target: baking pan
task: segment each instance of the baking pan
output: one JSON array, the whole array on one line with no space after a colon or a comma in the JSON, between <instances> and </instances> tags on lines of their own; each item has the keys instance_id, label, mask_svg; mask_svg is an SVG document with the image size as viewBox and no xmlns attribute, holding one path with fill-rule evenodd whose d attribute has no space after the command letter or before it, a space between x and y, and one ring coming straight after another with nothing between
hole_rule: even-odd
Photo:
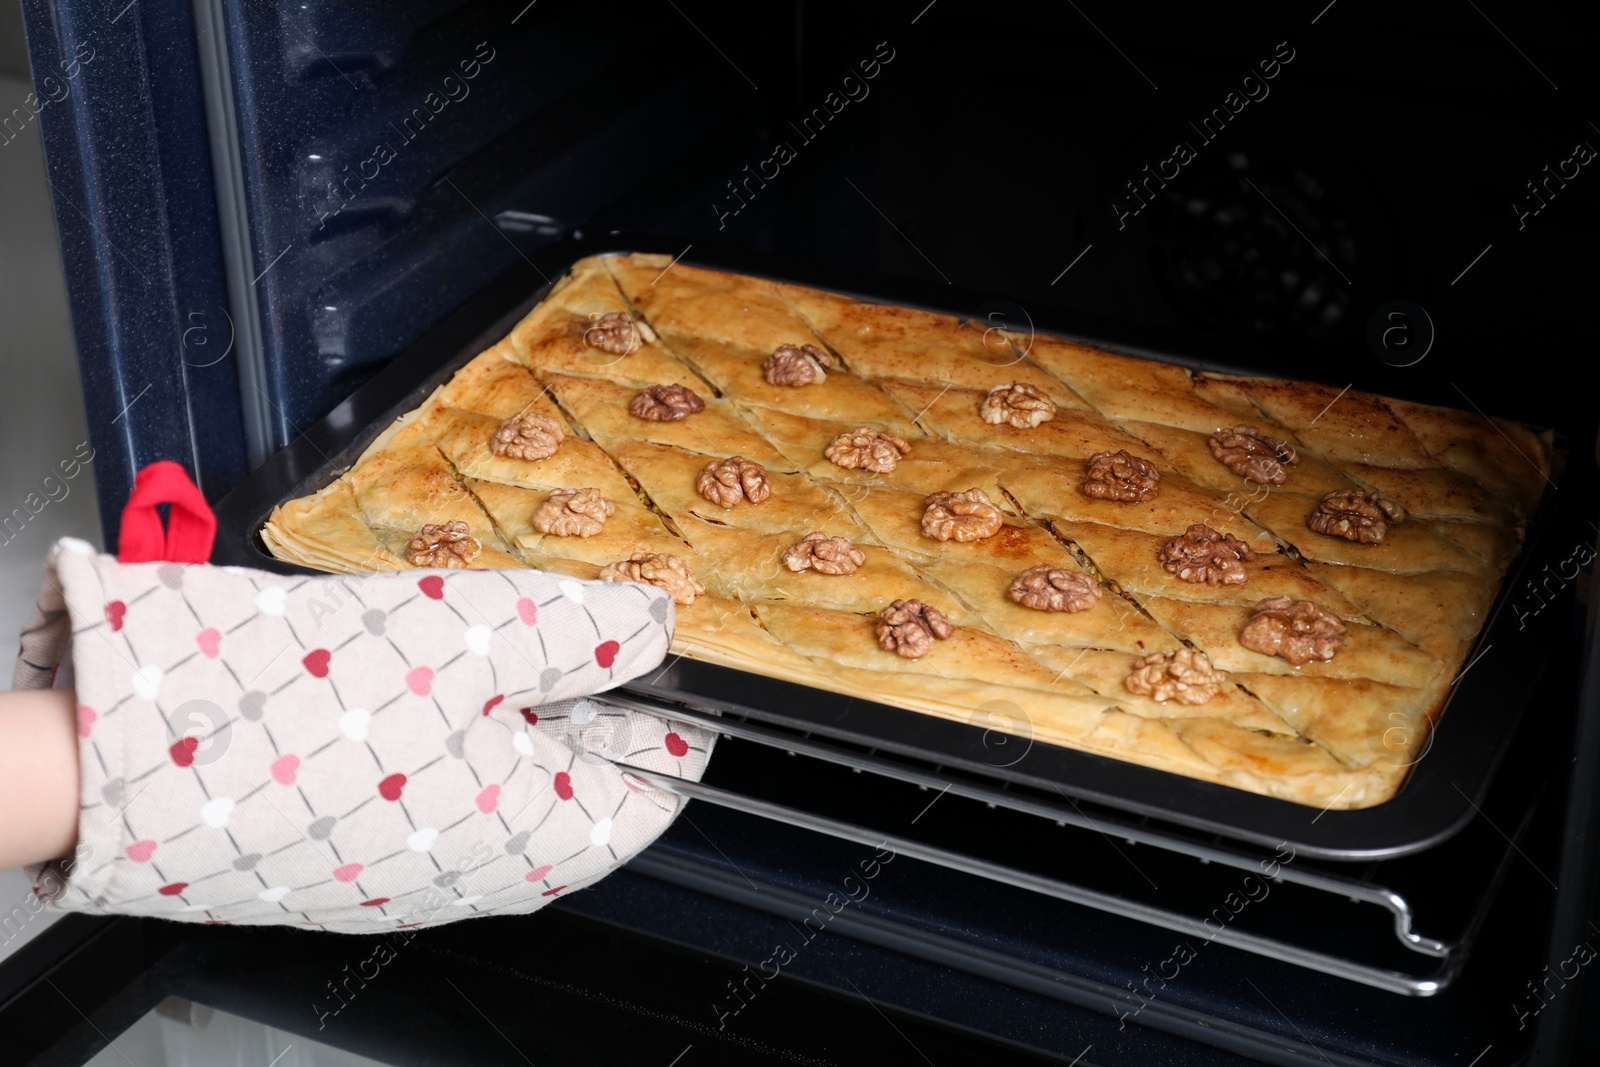
<instances>
[{"instance_id":1,"label":"baking pan","mask_svg":"<svg viewBox=\"0 0 1600 1067\"><path fill-rule=\"evenodd\" d=\"M1529 525L1528 543L1511 571L1433 735L1396 797L1379 806L1351 811L1314 808L1085 752L1058 747L1011 734L1003 720L958 722L676 656L661 671L624 688L645 699L735 713L755 721L961 770L996 782L1042 790L1127 813L1269 848L1287 844L1308 855L1335 860L1373 860L1420 851L1449 837L1473 818L1532 689L1530 682L1570 621L1560 603L1541 610L1529 595L1513 609L1510 594L1534 576L1556 573L1581 538L1571 501L1589 495L1571 485L1566 492L1549 491ZM508 272L467 302L228 494L217 506L218 538L213 561L289 574L316 573L271 557L259 531L277 504L318 490L349 468L384 426L415 407L466 362L505 336L579 258L638 251L675 254L682 246L659 238L614 236L556 245ZM1106 349L1218 372L1252 374L1202 346L1121 325L1023 308L983 293L828 267L807 266L744 249L710 247L697 241L681 262L825 289L873 302L900 304L1066 338Z\"/></svg>"}]
</instances>

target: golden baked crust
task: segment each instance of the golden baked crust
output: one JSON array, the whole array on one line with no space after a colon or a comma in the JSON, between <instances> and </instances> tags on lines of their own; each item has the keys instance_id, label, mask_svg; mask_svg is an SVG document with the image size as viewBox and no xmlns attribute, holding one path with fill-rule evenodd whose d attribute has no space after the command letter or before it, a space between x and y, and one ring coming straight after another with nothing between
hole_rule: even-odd
<instances>
[{"instance_id":1,"label":"golden baked crust","mask_svg":"<svg viewBox=\"0 0 1600 1067\"><path fill-rule=\"evenodd\" d=\"M508 339L514 358L530 368L606 378L640 385L677 383L696 389L703 387L701 379L654 341L645 340L637 350L622 356L589 343L585 337L603 315L628 312L628 305L603 263L593 259L582 261L556 285L550 294L514 328Z\"/></svg>"},{"instance_id":2,"label":"golden baked crust","mask_svg":"<svg viewBox=\"0 0 1600 1067\"><path fill-rule=\"evenodd\" d=\"M632 416L628 406L639 390L631 385L605 379L549 374L550 392L602 449L610 449L632 439L707 454L719 452L741 455L770 469L785 470L797 469L724 400L708 395L702 397L705 409L679 421L654 421Z\"/></svg>"},{"instance_id":3,"label":"golden baked crust","mask_svg":"<svg viewBox=\"0 0 1600 1067\"><path fill-rule=\"evenodd\" d=\"M943 441L965 444L981 441L986 447L1085 459L1100 451L1142 448L1141 441L1116 428L1099 415L1067 406L1065 391L1060 387L1039 390L1058 407L1050 419L1034 427L1021 428L1006 424L989 424L980 416L980 406L988 391L916 382L885 380L880 387L916 414L916 423Z\"/></svg>"},{"instance_id":4,"label":"golden baked crust","mask_svg":"<svg viewBox=\"0 0 1600 1067\"><path fill-rule=\"evenodd\" d=\"M1334 463L1356 463L1404 469L1438 467L1444 464L1430 456L1414 432L1385 405L1382 398L1347 388L1343 390L1319 383L1270 379L1236 379L1234 384L1269 417L1291 430L1305 445Z\"/></svg>"},{"instance_id":5,"label":"golden baked crust","mask_svg":"<svg viewBox=\"0 0 1600 1067\"><path fill-rule=\"evenodd\" d=\"M707 590L678 612L674 651L719 664L1316 806L1379 805L1401 787L1469 654L1551 468L1550 443L1515 424L1311 383L1210 375L1053 338L1017 336L988 324L689 266L665 256L628 255L581 260L504 340L472 360L420 407L384 430L350 470L316 494L281 504L261 533L274 556L330 572L405 569L404 542L422 523L463 520L484 543L474 567L534 566L585 578L639 550L680 556ZM1332 660L1300 665L1242 647L1238 637L1258 601L1279 597L1312 602L1343 622L1343 643ZM1215 697L1190 706L1130 692L1125 681L1142 656L1187 648L1203 651L1226 677ZM1410 512L1375 546L1314 533L1306 518L1334 490L1381 491ZM1185 581L1162 566L1161 548L1197 522L1242 540L1255 554L1240 561L1244 582ZM877 612L900 599L918 599L945 614L954 631L915 660L884 651L874 637ZM929 493L981 490L1002 513L999 531L971 542L936 540L920 524ZM1213 453L1210 436L1243 424L1296 450L1279 486L1247 482ZM1156 494L1135 502L1091 498L1079 489L1093 455L1126 451L1161 474ZM1090 578L1102 593L1081 611L1037 610L1010 598L1011 582L1035 566ZM539 533L531 516L554 490L595 488L615 509L588 537ZM771 496L725 508L697 492L698 472L737 455L763 467ZM489 445L502 421L521 414L554 418L564 431L555 453L537 461L496 454ZM863 562L850 574L788 569L784 553L810 533L850 539ZM816 345L836 361L823 378L799 387L766 382L762 362L781 344ZM905 443L892 470L839 466L825 452L837 436L868 430ZM641 388L675 383L696 392L705 406L671 422L636 418L628 405ZM1048 419L988 422L981 412L987 394L1016 384L1048 402ZM589 341L599 316L621 313L640 323L637 346L622 356Z\"/></svg>"}]
</instances>

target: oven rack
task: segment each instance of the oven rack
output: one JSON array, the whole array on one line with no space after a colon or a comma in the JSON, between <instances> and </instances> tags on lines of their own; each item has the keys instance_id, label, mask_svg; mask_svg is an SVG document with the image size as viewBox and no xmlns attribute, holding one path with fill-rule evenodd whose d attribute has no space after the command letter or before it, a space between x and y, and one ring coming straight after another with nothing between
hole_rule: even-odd
<instances>
[{"instance_id":1,"label":"oven rack","mask_svg":"<svg viewBox=\"0 0 1600 1067\"><path fill-rule=\"evenodd\" d=\"M1491 821L1506 833L1476 824L1435 851L1456 853L1342 865L1248 846L1073 799L913 759L751 721L741 715L613 691L593 699L596 703L704 728L720 734L719 755L701 783L617 762L623 770L667 792L869 846L887 845L901 855L1166 929L1406 996L1427 997L1446 989L1458 975L1488 908L1537 806L1536 799L1512 789L1514 803L1496 806ZM972 819L982 821L1002 812L1021 817L1066 852L1106 844L1155 887L1145 868L1160 866L1163 883L1187 887L1158 903L1131 888L1124 868L1091 863L1069 876L1043 869L1026 857L999 857L949 845L938 829L931 835L867 825L859 814L872 806L863 795L828 809L813 802L829 769L864 785L862 794L912 790L925 805L911 826L947 796L965 804ZM1293 903L1265 921L1215 920L1217 871L1229 871L1231 879L1270 877L1273 892L1292 896ZM748 781L724 783L717 772L731 766ZM1439 915L1439 900L1453 902L1455 915ZM1125 855L1118 841L1136 850L1144 866ZM1419 907L1436 918L1433 926L1418 922ZM1431 867L1437 877L1417 879L1417 872ZM764 760L773 773L749 769ZM773 758L803 763L773 765ZM1307 927L1321 936L1306 938Z\"/></svg>"}]
</instances>

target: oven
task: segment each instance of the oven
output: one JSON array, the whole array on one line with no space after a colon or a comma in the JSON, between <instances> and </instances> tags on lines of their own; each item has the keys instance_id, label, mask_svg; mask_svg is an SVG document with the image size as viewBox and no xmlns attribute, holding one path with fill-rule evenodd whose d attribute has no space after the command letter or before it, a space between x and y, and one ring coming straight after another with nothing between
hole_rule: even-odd
<instances>
[{"instance_id":1,"label":"oven","mask_svg":"<svg viewBox=\"0 0 1600 1067\"><path fill-rule=\"evenodd\" d=\"M1579 237L1597 218L1584 175L1600 135L1570 103L1585 91L1581 25L1482 10L1250 5L1225 12L916 1L871 7L801 1L773 5L361 2L336 7L143 0L125 7L27 1L25 13L104 516L119 515L135 470L157 458L181 461L219 511L219 561L263 565L255 537L266 508L312 483L410 393L480 347L580 255L642 250L936 308L1009 329L1094 338L1106 346L1518 418L1553 435L1563 456L1518 566L1438 737L1398 800L1355 819L1257 798L1211 809L1159 773L1059 753L1004 719L897 727L860 708L829 721L795 686L741 684L684 662L653 684L606 698L719 730L719 749L703 783L656 781L693 799L671 831L621 872L537 915L431 930L351 997L335 993L370 957L357 938L69 917L0 967L0 1028L23 1063L216 1062L248 1052L268 1063L603 1062L913 1062L1493 1064L1581 1062L1596 1036L1594 863L1600 730L1590 569L1597 539L1595 370L1581 358L1593 271ZM864 893L832 908L852 871Z\"/></svg>"}]
</instances>

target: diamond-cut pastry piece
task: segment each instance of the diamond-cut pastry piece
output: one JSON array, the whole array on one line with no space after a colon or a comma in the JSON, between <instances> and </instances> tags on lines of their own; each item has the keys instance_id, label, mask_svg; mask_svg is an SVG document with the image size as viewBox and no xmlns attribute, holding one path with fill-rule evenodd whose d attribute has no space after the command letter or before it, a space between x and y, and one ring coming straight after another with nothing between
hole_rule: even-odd
<instances>
[{"instance_id":1,"label":"diamond-cut pastry piece","mask_svg":"<svg viewBox=\"0 0 1600 1067\"><path fill-rule=\"evenodd\" d=\"M772 494L759 504L744 503L726 509L700 496L695 483L708 461L708 457L635 440L617 445L611 452L621 468L636 479L654 504L670 517L681 522L690 516L731 527L776 532L808 528L827 523L827 518L846 510L844 503L805 476L769 470L765 473Z\"/></svg>"},{"instance_id":2,"label":"diamond-cut pastry piece","mask_svg":"<svg viewBox=\"0 0 1600 1067\"><path fill-rule=\"evenodd\" d=\"M743 669L758 662L770 676L809 685L818 670L827 670L830 687L844 695L879 703L892 691L900 702L910 701L923 713L998 729L1014 722L1031 733L1029 743L1083 745L1090 734L1104 722L1110 701L1065 678L1048 690L1018 688L1005 682L923 673L917 662L884 657L876 648L865 649L877 656L874 667L840 665L837 650L847 645L858 650L863 616L825 613L835 624L818 626L811 612L791 627L769 615L765 619L772 632L755 623L749 612L726 601L705 597L678 613L678 634L693 633L692 644L684 643L691 656ZM1148 741L1161 742L1162 732L1149 733L1143 757L1186 773L1204 773L1206 767L1182 745L1170 739L1168 748L1152 748ZM795 637L795 644L778 640L773 634ZM998 736L993 740L997 748L1006 739Z\"/></svg>"},{"instance_id":3,"label":"diamond-cut pastry piece","mask_svg":"<svg viewBox=\"0 0 1600 1067\"><path fill-rule=\"evenodd\" d=\"M1252 619L1252 606L1194 603L1155 597L1142 598L1141 604L1160 624L1190 640L1194 646L1206 651L1215 666L1229 673L1248 672L1339 678L1367 678L1398 686L1425 687L1444 667L1440 661L1393 632L1377 626L1345 621L1346 630L1342 646L1330 661L1311 661L1297 667L1283 659L1249 650L1238 642L1238 635Z\"/></svg>"},{"instance_id":4,"label":"diamond-cut pastry piece","mask_svg":"<svg viewBox=\"0 0 1600 1067\"><path fill-rule=\"evenodd\" d=\"M1396 468L1424 468L1441 466L1430 456L1418 438L1378 397L1352 389L1344 390L1311 382L1270 379L1236 379L1234 383L1274 420L1289 428L1306 446L1331 461L1377 465Z\"/></svg>"},{"instance_id":5,"label":"diamond-cut pastry piece","mask_svg":"<svg viewBox=\"0 0 1600 1067\"><path fill-rule=\"evenodd\" d=\"M536 462L495 455L487 444L497 425L492 417L444 407L434 412L419 425L433 436L438 451L443 454L461 477L497 481L505 484L545 490L576 485L598 487L609 500L632 494L604 451L594 443L568 436L553 455Z\"/></svg>"},{"instance_id":6,"label":"diamond-cut pastry piece","mask_svg":"<svg viewBox=\"0 0 1600 1067\"><path fill-rule=\"evenodd\" d=\"M1245 506L1245 514L1285 542L1295 545L1307 560L1360 566L1397 573L1416 573L1447 568L1481 575L1493 570L1487 562L1441 535L1437 524L1421 521L1413 521L1389 528L1382 544L1362 544L1314 533L1306 528L1306 518L1316 510L1319 500L1307 495L1279 491Z\"/></svg>"},{"instance_id":7,"label":"diamond-cut pastry piece","mask_svg":"<svg viewBox=\"0 0 1600 1067\"><path fill-rule=\"evenodd\" d=\"M630 308L603 265L596 261L585 261L513 329L508 339L518 361L541 372L555 372L607 378L640 386L674 382L694 387L700 380L682 363L657 344L648 342L629 354L617 354L589 344L585 336L605 315L630 313Z\"/></svg>"},{"instance_id":8,"label":"diamond-cut pastry piece","mask_svg":"<svg viewBox=\"0 0 1600 1067\"><path fill-rule=\"evenodd\" d=\"M483 550L475 565L486 568L520 565L510 549L493 534L482 510L462 487L422 425L414 422L394 436L383 450L347 473L344 478L354 495L363 519L393 555L404 558L411 538L417 531L419 514L438 524L460 521L476 533Z\"/></svg>"},{"instance_id":9,"label":"diamond-cut pastry piece","mask_svg":"<svg viewBox=\"0 0 1600 1067\"><path fill-rule=\"evenodd\" d=\"M288 501L274 509L262 531L263 539L277 558L299 559L318 569L341 573L360 573L375 570L400 570L405 562L390 551L361 518L358 502L349 484L341 477L311 496Z\"/></svg>"},{"instance_id":10,"label":"diamond-cut pastry piece","mask_svg":"<svg viewBox=\"0 0 1600 1067\"><path fill-rule=\"evenodd\" d=\"M514 350L507 341L502 341L470 361L448 382L438 390L433 399L442 405L493 417L499 421L516 414L533 413L559 419L560 412L543 386L527 366L517 360Z\"/></svg>"},{"instance_id":11,"label":"diamond-cut pastry piece","mask_svg":"<svg viewBox=\"0 0 1600 1067\"><path fill-rule=\"evenodd\" d=\"M1477 576L1455 571L1431 571L1399 576L1362 567L1310 563L1307 572L1331 589L1337 589L1373 620L1393 630L1420 647L1448 662L1463 662L1468 647L1485 624L1497 590ZM1523 612L1539 603L1533 599L1523 598ZM1518 601L1514 598L1508 610L1518 612ZM1307 597L1325 602L1325 595Z\"/></svg>"},{"instance_id":12,"label":"diamond-cut pastry piece","mask_svg":"<svg viewBox=\"0 0 1600 1067\"><path fill-rule=\"evenodd\" d=\"M1255 547L1262 530L1247 518L1227 506L1224 500L1175 473L1164 473L1158 494L1144 502L1094 499L1083 495L1077 488L1085 476L1086 465L1083 461L1061 458L1044 461L1018 457L1002 468L999 479L1002 488L1008 492L1028 515L1096 522L1109 526L1170 535L1172 531L1185 529L1192 522L1203 522L1224 533L1232 534Z\"/></svg>"},{"instance_id":13,"label":"diamond-cut pastry piece","mask_svg":"<svg viewBox=\"0 0 1600 1067\"><path fill-rule=\"evenodd\" d=\"M736 397L741 404L789 410L801 405L810 416L887 427L910 422L909 414L876 386L852 374L835 371L828 374L826 384L799 388L768 382L763 365L769 351L727 347L703 339L667 338L662 342L727 396Z\"/></svg>"},{"instance_id":14,"label":"diamond-cut pastry piece","mask_svg":"<svg viewBox=\"0 0 1600 1067\"><path fill-rule=\"evenodd\" d=\"M1136 420L1128 420L1120 425L1126 432L1144 442L1148 454L1169 464L1197 484L1215 492L1226 499L1236 508L1246 500L1259 499L1281 488L1253 482L1238 475L1216 460L1211 450L1207 433ZM1318 494L1357 486L1340 469L1311 454L1297 449L1298 462L1293 466L1284 486L1295 492ZM1270 431L1277 437L1287 432L1275 427Z\"/></svg>"},{"instance_id":15,"label":"diamond-cut pastry piece","mask_svg":"<svg viewBox=\"0 0 1600 1067\"><path fill-rule=\"evenodd\" d=\"M1020 644L1071 649L1098 648L1141 654L1175 648L1179 644L1170 634L1119 597L1104 594L1091 611L1053 612L1032 610L1012 600L1008 592L1017 572L1001 567L944 560L917 564L917 570L955 596L956 600L945 599L946 613L960 625L979 625ZM1063 561L1063 567L1074 567L1070 561Z\"/></svg>"},{"instance_id":16,"label":"diamond-cut pastry piece","mask_svg":"<svg viewBox=\"0 0 1600 1067\"><path fill-rule=\"evenodd\" d=\"M703 398L703 409L684 420L654 421L635 418L627 408L638 391L629 385L600 379L551 374L546 378L551 392L604 450L629 441L646 441L712 456L739 454L770 469L792 470L796 467L777 450L728 401L712 397Z\"/></svg>"},{"instance_id":17,"label":"diamond-cut pastry piece","mask_svg":"<svg viewBox=\"0 0 1600 1067\"><path fill-rule=\"evenodd\" d=\"M845 576L831 576L811 569L795 572L785 565L784 556L797 540L792 533L731 529L693 520L682 527L684 535L702 558L717 561L702 577L721 593L752 603L765 600L803 603L850 612L876 612L897 598L912 597L933 601L948 597L943 590L922 578L917 571L880 545L859 542L854 546L864 559L859 568ZM850 526L838 522L827 528L835 530L851 530Z\"/></svg>"},{"instance_id":18,"label":"diamond-cut pastry piece","mask_svg":"<svg viewBox=\"0 0 1600 1067\"><path fill-rule=\"evenodd\" d=\"M1245 673L1234 675L1233 680L1251 692L1302 735L1320 744L1344 764L1359 768L1382 760L1403 769L1426 753L1430 723L1426 711L1434 699L1429 690L1390 685L1363 679L1302 678L1291 675Z\"/></svg>"},{"instance_id":19,"label":"diamond-cut pastry piece","mask_svg":"<svg viewBox=\"0 0 1600 1067\"><path fill-rule=\"evenodd\" d=\"M1059 534L1078 546L1102 574L1138 599L1154 596L1193 601L1252 604L1265 597L1287 595L1297 599L1313 599L1346 618L1360 618L1361 610L1312 574L1306 567L1277 551L1270 538L1257 538L1254 559L1239 562L1248 580L1238 584L1186 583L1168 573L1159 555L1169 539L1163 535L1121 530L1094 523L1056 521L1051 524Z\"/></svg>"},{"instance_id":20,"label":"diamond-cut pastry piece","mask_svg":"<svg viewBox=\"0 0 1600 1067\"><path fill-rule=\"evenodd\" d=\"M937 540L924 533L922 522L928 508L928 496L909 490L874 489L854 495L842 491L854 513L870 527L878 539L894 547L906 558L933 558L982 562L1021 569L1025 566L1067 558L1064 550L1045 528L1011 515L1004 515L1001 527L991 536L971 541Z\"/></svg>"},{"instance_id":21,"label":"diamond-cut pastry piece","mask_svg":"<svg viewBox=\"0 0 1600 1067\"><path fill-rule=\"evenodd\" d=\"M1391 399L1383 401L1413 433L1435 459L1517 502L1521 514L1528 515L1549 485L1551 448L1545 439L1513 420L1492 417L1487 420L1475 412L1456 410Z\"/></svg>"},{"instance_id":22,"label":"diamond-cut pastry piece","mask_svg":"<svg viewBox=\"0 0 1600 1067\"><path fill-rule=\"evenodd\" d=\"M1027 690L1089 696L1088 690L1069 679L1063 679L1007 641L977 628L956 625L948 638L941 640L935 654L903 666L906 679L919 676L963 678ZM761 603L754 607L769 632L790 646L806 654L841 666L880 670L900 657L886 657L875 637L877 616L823 610L782 603ZM1093 705L1103 708L1108 702L1096 697Z\"/></svg>"},{"instance_id":23,"label":"diamond-cut pastry piece","mask_svg":"<svg viewBox=\"0 0 1600 1067\"><path fill-rule=\"evenodd\" d=\"M818 482L836 485L841 493L851 497L864 495L879 487L917 491L925 495L940 490L957 491L976 486L998 500L1002 495L996 480L997 472L1014 458L1022 460L1029 458L929 439L913 428L908 432L896 428L892 432L908 441L912 452L899 459L892 471L840 468L824 456L826 449L840 434L853 433L860 426L797 416L773 409L745 408L742 413L794 463Z\"/></svg>"},{"instance_id":24,"label":"diamond-cut pastry piece","mask_svg":"<svg viewBox=\"0 0 1600 1067\"><path fill-rule=\"evenodd\" d=\"M1295 736L1295 729L1253 696L1234 685L1223 686L1215 697L1203 704L1187 705L1172 701L1163 703L1129 692L1125 684L1131 664L1144 658L1144 654L1095 649L1064 649L1045 646L1028 646L1028 652L1045 665L1118 702L1120 708L1142 717L1157 719L1200 717L1222 718L1245 728L1272 734Z\"/></svg>"},{"instance_id":25,"label":"diamond-cut pastry piece","mask_svg":"<svg viewBox=\"0 0 1600 1067\"><path fill-rule=\"evenodd\" d=\"M683 339L707 341L719 347L743 349L755 353L758 372L761 358L779 346L811 335L805 323L788 308L771 281L697 267L681 262L659 267L658 260L626 256L607 258L606 265L631 303L642 312L669 347Z\"/></svg>"},{"instance_id":26,"label":"diamond-cut pastry piece","mask_svg":"<svg viewBox=\"0 0 1600 1067\"><path fill-rule=\"evenodd\" d=\"M1060 395L1059 383L1024 358L1029 346L1026 337L1016 344L996 322L977 318L965 323L953 316L889 305L864 303L834 294L779 283L779 292L846 360L854 374L871 379L898 379L986 391L1001 383L1021 382L1040 387L1063 404L1082 407L1077 401Z\"/></svg>"},{"instance_id":27,"label":"diamond-cut pastry piece","mask_svg":"<svg viewBox=\"0 0 1600 1067\"><path fill-rule=\"evenodd\" d=\"M1197 397L1188 371L1180 366L1103 352L1070 342L1042 337L1035 338L1028 358L1059 378L1103 415L1113 419L1141 419L1210 433L1220 426L1233 424L1230 413Z\"/></svg>"},{"instance_id":28,"label":"diamond-cut pastry piece","mask_svg":"<svg viewBox=\"0 0 1600 1067\"><path fill-rule=\"evenodd\" d=\"M636 549L687 555L683 541L667 529L660 518L645 507L624 483L623 494L609 499L615 510L606 520L599 532L585 538L541 533L533 527L532 516L547 500L549 492L469 479L464 485L493 520L495 528L516 543L518 552L534 566L534 555L586 561L599 566L626 557Z\"/></svg>"},{"instance_id":29,"label":"diamond-cut pastry piece","mask_svg":"<svg viewBox=\"0 0 1600 1067\"><path fill-rule=\"evenodd\" d=\"M1404 773L1379 762L1360 769L1348 769L1321 746L1295 738L1258 736L1228 722L1210 718L1191 718L1172 722L1172 728L1185 745L1232 780L1261 792L1320 808L1348 808L1369 806L1391 795Z\"/></svg>"},{"instance_id":30,"label":"diamond-cut pastry piece","mask_svg":"<svg viewBox=\"0 0 1600 1067\"><path fill-rule=\"evenodd\" d=\"M1399 502L1409 514L1417 518L1473 523L1488 523L1512 526L1520 519L1520 508L1512 498L1495 493L1461 472L1447 468L1397 469L1348 463L1344 468L1351 478Z\"/></svg>"},{"instance_id":31,"label":"diamond-cut pastry piece","mask_svg":"<svg viewBox=\"0 0 1600 1067\"><path fill-rule=\"evenodd\" d=\"M1142 443L1096 414L1058 405L1051 418L1031 427L1018 428L1008 423L991 424L982 417L981 408L989 394L975 390L899 381L883 381L881 387L917 415L918 423L945 441L1031 453L1069 456L1082 459L1101 451L1142 448ZM1044 394L1053 400L1062 392Z\"/></svg>"}]
</instances>

